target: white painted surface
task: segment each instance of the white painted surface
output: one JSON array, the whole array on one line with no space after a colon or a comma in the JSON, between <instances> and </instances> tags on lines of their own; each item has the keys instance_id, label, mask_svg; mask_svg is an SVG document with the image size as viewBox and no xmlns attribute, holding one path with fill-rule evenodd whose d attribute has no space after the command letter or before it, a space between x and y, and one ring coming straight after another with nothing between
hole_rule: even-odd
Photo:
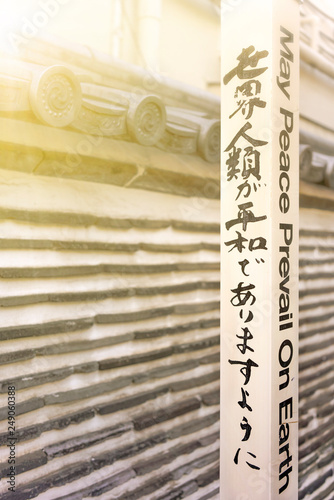
<instances>
[{"instance_id":1,"label":"white painted surface","mask_svg":"<svg viewBox=\"0 0 334 500\"><path fill-rule=\"evenodd\" d=\"M237 180L226 181L228 153L223 153L222 230L222 359L221 371L222 399L221 439L224 444L221 449L221 498L240 500L275 500L279 498L293 500L297 498L298 451L298 230L298 194L299 166L298 153L299 29L298 3L294 0L260 1L250 0L231 12L223 25L222 34L224 55L222 77L239 64L237 58L245 48L253 46L250 54L254 55L254 51L269 51L265 56L254 62L252 68L269 68L257 74L239 79L235 76L222 87L222 99L225 104L222 123L223 151L247 122L253 126L247 132L252 138L268 142L253 148L260 151L260 164L261 180L251 176L250 181L258 187L247 198L244 193L236 202L238 187L245 180L240 173ZM254 107L251 117L246 117L248 110L242 115L241 111L229 118L238 107L234 95L236 87L252 78L259 80L262 86L258 97L266 102L266 107ZM236 229L247 239L261 236L266 238L268 250L260 250L256 255L248 250L229 252L224 243L236 239ZM280 284L287 276L290 302L288 313L293 315L293 327L280 331L279 310ZM267 215L266 219L248 225L243 232L241 224L228 229L226 223L238 218L238 205L249 202L253 204L250 208L256 217ZM238 284L242 286L254 285L253 293L256 300L252 305L253 298L238 306L231 306ZM289 179L281 177L283 189L279 187L281 149L290 155ZM240 367L229 362L247 362L248 358L259 365L251 369L249 384L240 372ZM254 351L241 352L237 347L246 326L254 337L247 343ZM289 245L289 271L283 271L284 277L278 273L283 245ZM279 373L291 353L291 345L294 353L286 364L290 370L287 387L278 388L283 381ZM278 224L293 224L293 243L288 244L284 233ZM248 392L247 402L252 408L252 412L237 403L242 400L241 388ZM283 191L290 198L288 210L278 204ZM255 316L248 323L239 316L241 309L246 316L251 310ZM238 140L237 147L249 148L250 142L244 137ZM239 262L248 259L247 275L243 273ZM252 426L250 435L246 439L245 421ZM290 435L279 444L279 437L287 433L287 423ZM282 44L283 37L291 53ZM293 127L289 119L293 113ZM283 356L279 364L279 351ZM244 69L251 70L249 63ZM243 167L240 159L240 172Z\"/></svg>"}]
</instances>

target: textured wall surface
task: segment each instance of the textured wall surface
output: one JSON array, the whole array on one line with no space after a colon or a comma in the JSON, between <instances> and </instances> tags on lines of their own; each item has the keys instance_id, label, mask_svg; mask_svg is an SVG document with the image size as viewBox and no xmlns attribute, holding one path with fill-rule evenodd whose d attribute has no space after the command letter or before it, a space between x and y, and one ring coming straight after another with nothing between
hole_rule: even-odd
<instances>
[{"instance_id":1,"label":"textured wall surface","mask_svg":"<svg viewBox=\"0 0 334 500\"><path fill-rule=\"evenodd\" d=\"M1 346L0 363L0 472L2 479L7 473L7 386L16 386L17 436L17 464L16 493L8 492L5 482L1 482L1 499L80 499L89 497L157 500L188 497L194 499L218 499L219 399L219 200L193 198L79 181L35 176L11 171L0 171L0 268Z\"/></svg>"},{"instance_id":2,"label":"textured wall surface","mask_svg":"<svg viewBox=\"0 0 334 500\"><path fill-rule=\"evenodd\" d=\"M300 231L300 369L299 382L300 386L299 471L299 500L330 500L334 498L334 365L334 215L333 211L301 208ZM301 202L304 206L317 204L317 200L310 197ZM324 201L326 195L325 191L319 194Z\"/></svg>"}]
</instances>

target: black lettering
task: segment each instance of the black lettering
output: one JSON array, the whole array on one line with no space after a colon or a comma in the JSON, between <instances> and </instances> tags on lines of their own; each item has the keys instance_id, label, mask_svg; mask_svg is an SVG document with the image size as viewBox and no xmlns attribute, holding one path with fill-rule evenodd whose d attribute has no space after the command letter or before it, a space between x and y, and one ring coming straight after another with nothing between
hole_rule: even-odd
<instances>
[{"instance_id":1,"label":"black lettering","mask_svg":"<svg viewBox=\"0 0 334 500\"><path fill-rule=\"evenodd\" d=\"M290 398L284 401L279 404L279 424L280 426L283 422L283 418L281 417L284 417L284 421L285 420L289 418L292 418L293 406L292 408L293 403L292 398L291 396ZM290 414L288 417L288 407L290 410ZM284 409L284 415L282 415L283 411Z\"/></svg>"},{"instance_id":2,"label":"black lettering","mask_svg":"<svg viewBox=\"0 0 334 500\"><path fill-rule=\"evenodd\" d=\"M283 108L280 108L280 113L284 115L285 117L284 122L285 126L285 130L289 133L291 133L293 130L293 113ZM288 121L289 119L289 123L288 125Z\"/></svg>"},{"instance_id":3,"label":"black lettering","mask_svg":"<svg viewBox=\"0 0 334 500\"><path fill-rule=\"evenodd\" d=\"M290 268L289 260L285 257L284 257L280 260L279 267L279 272L281 277L284 278L288 276Z\"/></svg>"},{"instance_id":4,"label":"black lettering","mask_svg":"<svg viewBox=\"0 0 334 500\"><path fill-rule=\"evenodd\" d=\"M286 154L282 151L281 150L280 157L280 170L285 172L289 171L290 167L290 158L288 154Z\"/></svg>"},{"instance_id":5,"label":"black lettering","mask_svg":"<svg viewBox=\"0 0 334 500\"><path fill-rule=\"evenodd\" d=\"M285 369L280 371L279 373L279 377L286 376L286 380L282 383L279 386L279 390L282 390L286 388L289 384L290 379L289 374L289 368L285 368Z\"/></svg>"},{"instance_id":6,"label":"black lettering","mask_svg":"<svg viewBox=\"0 0 334 500\"><path fill-rule=\"evenodd\" d=\"M285 423L281 425L279 431L279 446L280 446L286 442L289 437L289 424L287 423Z\"/></svg>"},{"instance_id":7,"label":"black lettering","mask_svg":"<svg viewBox=\"0 0 334 500\"><path fill-rule=\"evenodd\" d=\"M289 339L285 339L287 340L283 341L280 347L279 352L279 362L281 366L281 367L285 368L289 366L291 362L293 355L293 347L291 342ZM290 351L289 356L285 362L282 358L282 356L283 348L288 347Z\"/></svg>"},{"instance_id":8,"label":"black lettering","mask_svg":"<svg viewBox=\"0 0 334 500\"><path fill-rule=\"evenodd\" d=\"M286 214L289 210L290 206L289 195L288 197L287 193L282 193L280 196L279 202L280 212Z\"/></svg>"},{"instance_id":9,"label":"black lettering","mask_svg":"<svg viewBox=\"0 0 334 500\"><path fill-rule=\"evenodd\" d=\"M290 145L290 138L288 133L285 129L280 132L279 139L280 148L285 152L289 149Z\"/></svg>"},{"instance_id":10,"label":"black lettering","mask_svg":"<svg viewBox=\"0 0 334 500\"><path fill-rule=\"evenodd\" d=\"M282 192L283 191L288 192L289 191L290 183L290 179L287 173L286 172L282 172L280 175L279 181L279 185ZM286 185L284 190L283 180L286 180Z\"/></svg>"},{"instance_id":11,"label":"black lettering","mask_svg":"<svg viewBox=\"0 0 334 500\"><path fill-rule=\"evenodd\" d=\"M286 245L291 245L293 238L293 228L292 224L286 224L280 223L280 229L283 230L284 230L284 241Z\"/></svg>"},{"instance_id":12,"label":"black lettering","mask_svg":"<svg viewBox=\"0 0 334 500\"><path fill-rule=\"evenodd\" d=\"M289 475L292 471L292 467L291 467L285 471L281 474L279 476L279 481L280 481L285 478L286 478L286 480L285 484L281 487L279 489L279 494L283 493L288 486L289 482Z\"/></svg>"},{"instance_id":13,"label":"black lettering","mask_svg":"<svg viewBox=\"0 0 334 500\"><path fill-rule=\"evenodd\" d=\"M289 311L290 301L289 296L288 294L284 294L282 293L279 298L279 313L280 315Z\"/></svg>"},{"instance_id":14,"label":"black lettering","mask_svg":"<svg viewBox=\"0 0 334 500\"><path fill-rule=\"evenodd\" d=\"M289 281L289 276L287 276L280 284L280 290L287 294L289 294L289 288L285 287L285 286Z\"/></svg>"},{"instance_id":15,"label":"black lettering","mask_svg":"<svg viewBox=\"0 0 334 500\"><path fill-rule=\"evenodd\" d=\"M288 46L285 44L289 43L290 44L294 42L294 36L292 33L282 26L280 26L280 31L285 35L287 35L285 37L281 36L280 39L281 46L285 49L285 53L281 48L280 55L291 62L295 61L294 60L294 57L292 52Z\"/></svg>"}]
</instances>

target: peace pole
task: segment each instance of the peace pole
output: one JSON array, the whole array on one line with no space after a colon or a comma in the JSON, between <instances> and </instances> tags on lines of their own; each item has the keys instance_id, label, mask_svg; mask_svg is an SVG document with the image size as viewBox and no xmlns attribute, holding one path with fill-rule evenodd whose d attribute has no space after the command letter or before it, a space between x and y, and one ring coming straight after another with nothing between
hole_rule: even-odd
<instances>
[{"instance_id":1,"label":"peace pole","mask_svg":"<svg viewBox=\"0 0 334 500\"><path fill-rule=\"evenodd\" d=\"M237 2L222 17L222 190L221 329L222 333L221 384L221 499L226 500L295 500L298 496L298 231L299 165L299 4L296 0L246 0Z\"/></svg>"}]
</instances>

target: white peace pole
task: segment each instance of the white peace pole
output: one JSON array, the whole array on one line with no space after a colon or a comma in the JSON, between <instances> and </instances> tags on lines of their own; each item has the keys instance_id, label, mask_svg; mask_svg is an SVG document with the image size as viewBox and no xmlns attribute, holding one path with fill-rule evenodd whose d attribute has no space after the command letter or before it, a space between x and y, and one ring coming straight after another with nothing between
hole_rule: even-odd
<instances>
[{"instance_id":1,"label":"white peace pole","mask_svg":"<svg viewBox=\"0 0 334 500\"><path fill-rule=\"evenodd\" d=\"M222 27L222 269L221 280L222 290L221 427L221 500L297 500L298 446L298 266L299 128L299 3L295 0L241 0L227 3L229 8L223 6Z\"/></svg>"}]
</instances>

